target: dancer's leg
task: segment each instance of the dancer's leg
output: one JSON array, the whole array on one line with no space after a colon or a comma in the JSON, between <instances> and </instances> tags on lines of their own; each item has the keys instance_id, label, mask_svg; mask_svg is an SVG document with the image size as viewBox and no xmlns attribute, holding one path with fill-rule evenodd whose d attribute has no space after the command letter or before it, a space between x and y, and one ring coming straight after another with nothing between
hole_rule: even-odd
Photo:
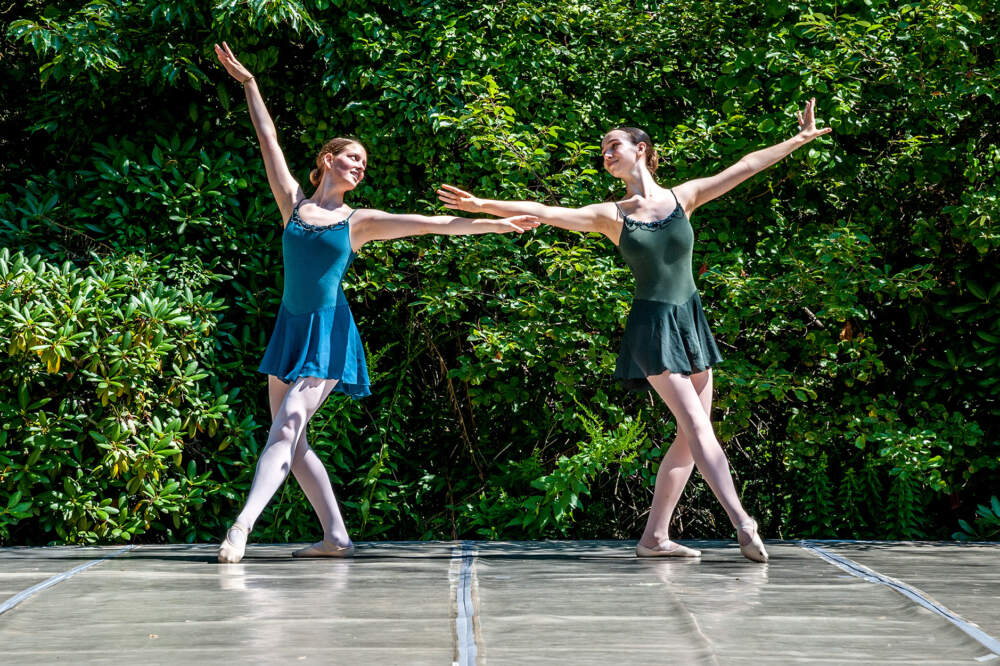
<instances>
[{"instance_id":1,"label":"dancer's leg","mask_svg":"<svg viewBox=\"0 0 1000 666\"><path fill-rule=\"evenodd\" d=\"M324 541L340 548L350 547L351 543L325 466L308 444L306 430L304 429L296 445L292 466L292 472L314 510L322 526ZM276 417L289 386L273 376L269 376L269 394L271 406L272 418Z\"/></svg>"},{"instance_id":2,"label":"dancer's leg","mask_svg":"<svg viewBox=\"0 0 1000 666\"><path fill-rule=\"evenodd\" d=\"M247 502L236 520L237 525L230 529L220 552L220 559L224 561L239 561L248 535L260 514L290 472L295 452L295 446L301 437L309 420L322 404L335 385L337 380L328 380L301 376L287 391L277 411L269 433L268 441L259 459Z\"/></svg>"},{"instance_id":3,"label":"dancer's leg","mask_svg":"<svg viewBox=\"0 0 1000 666\"><path fill-rule=\"evenodd\" d=\"M323 527L323 543L329 544L336 548L346 548L352 545L331 484L327 470L317 455L308 444L304 433L296 449L292 471L307 497Z\"/></svg>"},{"instance_id":4,"label":"dancer's leg","mask_svg":"<svg viewBox=\"0 0 1000 666\"><path fill-rule=\"evenodd\" d=\"M652 504L645 529L639 543L647 548L668 550L673 547L669 542L669 527L673 513L694 466L694 460L692 456L687 435L678 427L676 437L663 459L657 473ZM708 370L691 376L691 380L706 414L710 416L712 396L712 370Z\"/></svg>"},{"instance_id":5,"label":"dancer's leg","mask_svg":"<svg viewBox=\"0 0 1000 666\"><path fill-rule=\"evenodd\" d=\"M664 401L677 420L678 430L686 436L689 450L695 463L726 512L732 524L738 529L750 519L739 500L731 474L727 458L714 434L708 414L690 377L681 374L665 372L659 375L647 377L649 382Z\"/></svg>"}]
</instances>

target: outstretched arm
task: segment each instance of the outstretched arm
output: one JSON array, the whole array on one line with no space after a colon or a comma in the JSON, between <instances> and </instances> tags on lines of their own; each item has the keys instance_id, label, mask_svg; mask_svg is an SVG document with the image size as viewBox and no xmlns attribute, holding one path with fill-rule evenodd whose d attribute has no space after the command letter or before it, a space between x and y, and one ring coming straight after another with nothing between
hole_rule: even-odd
<instances>
[{"instance_id":1,"label":"outstretched arm","mask_svg":"<svg viewBox=\"0 0 1000 666\"><path fill-rule=\"evenodd\" d=\"M479 198L459 188L444 184L437 192L438 197L447 207L474 213L485 213L498 216L515 215L530 215L536 217L542 223L564 229L585 232L598 232L615 241L618 231L615 226L616 217L614 205L610 203L593 204L580 208L570 208L551 206L529 201L511 201L491 200Z\"/></svg>"},{"instance_id":2,"label":"outstretched arm","mask_svg":"<svg viewBox=\"0 0 1000 666\"><path fill-rule=\"evenodd\" d=\"M713 176L688 181L673 188L689 216L701 205L721 196L752 176L766 169L817 137L833 131L828 127L817 130L814 117L815 97L806 104L804 111L798 112L800 130L797 135L783 142L744 156L735 164Z\"/></svg>"},{"instance_id":3,"label":"outstretched arm","mask_svg":"<svg viewBox=\"0 0 1000 666\"><path fill-rule=\"evenodd\" d=\"M276 129L268 113L254 77L235 57L224 40L222 47L215 45L216 54L220 62L235 79L243 84L251 117L262 151L268 182L282 215L282 222L286 221L291 215L295 202L305 197L302 189L289 170L278 142Z\"/></svg>"},{"instance_id":4,"label":"outstretched arm","mask_svg":"<svg viewBox=\"0 0 1000 666\"><path fill-rule=\"evenodd\" d=\"M532 215L523 215L508 217L504 219L475 219L447 216L427 216L415 214L393 214L371 209L362 209L357 212L352 220L352 247L356 252L365 242L431 234L454 235L465 235L491 233L520 233L539 226Z\"/></svg>"}]
</instances>

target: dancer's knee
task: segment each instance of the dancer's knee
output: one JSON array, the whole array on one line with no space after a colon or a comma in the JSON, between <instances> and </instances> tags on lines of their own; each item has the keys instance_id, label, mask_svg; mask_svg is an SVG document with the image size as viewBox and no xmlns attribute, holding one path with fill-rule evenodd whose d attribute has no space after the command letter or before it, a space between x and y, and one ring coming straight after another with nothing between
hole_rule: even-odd
<instances>
[{"instance_id":1,"label":"dancer's knee","mask_svg":"<svg viewBox=\"0 0 1000 666\"><path fill-rule=\"evenodd\" d=\"M684 432L681 428L678 428L676 436L664 456L664 461L669 457L671 460L680 463L693 462L688 436Z\"/></svg>"},{"instance_id":2,"label":"dancer's knee","mask_svg":"<svg viewBox=\"0 0 1000 666\"><path fill-rule=\"evenodd\" d=\"M271 433L271 440L286 442L290 445L294 445L299 439L304 430L305 420L305 415L292 411L291 412L282 410L278 416L279 418L273 423Z\"/></svg>"},{"instance_id":3,"label":"dancer's knee","mask_svg":"<svg viewBox=\"0 0 1000 666\"><path fill-rule=\"evenodd\" d=\"M702 414L681 413L677 415L677 421L678 439L683 438L688 446L696 446L703 443L710 438L714 438L714 432L711 422Z\"/></svg>"},{"instance_id":4,"label":"dancer's knee","mask_svg":"<svg viewBox=\"0 0 1000 666\"><path fill-rule=\"evenodd\" d=\"M296 466L300 464L306 455L311 449L307 441L306 432L307 431L303 430L294 448L293 457L293 466Z\"/></svg>"},{"instance_id":5,"label":"dancer's knee","mask_svg":"<svg viewBox=\"0 0 1000 666\"><path fill-rule=\"evenodd\" d=\"M706 422L699 422L693 425L692 438L702 447L708 445L717 444L717 440L712 427L710 423Z\"/></svg>"}]
</instances>

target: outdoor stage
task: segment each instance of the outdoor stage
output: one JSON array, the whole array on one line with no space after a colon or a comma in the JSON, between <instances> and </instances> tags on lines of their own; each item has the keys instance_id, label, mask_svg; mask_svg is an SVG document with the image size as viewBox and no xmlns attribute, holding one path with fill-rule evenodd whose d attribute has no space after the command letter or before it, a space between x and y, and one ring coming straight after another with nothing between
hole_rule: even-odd
<instances>
[{"instance_id":1,"label":"outdoor stage","mask_svg":"<svg viewBox=\"0 0 1000 666\"><path fill-rule=\"evenodd\" d=\"M352 560L297 560L289 556L299 545L251 545L242 564L220 565L215 560L215 545L0 549L0 664L102 663L182 664L225 663L447 664L691 664L892 663L953 664L1000 663L1000 544L769 541L770 564L755 564L742 558L733 542L684 542L705 552L699 561L635 559L633 542L361 542Z\"/></svg>"}]
</instances>

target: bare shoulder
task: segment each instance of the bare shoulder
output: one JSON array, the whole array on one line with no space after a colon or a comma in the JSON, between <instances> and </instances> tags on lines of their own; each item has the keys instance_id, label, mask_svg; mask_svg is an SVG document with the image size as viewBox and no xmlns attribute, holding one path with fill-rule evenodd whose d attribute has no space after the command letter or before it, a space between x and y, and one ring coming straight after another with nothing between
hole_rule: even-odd
<instances>
[{"instance_id":1,"label":"bare shoulder","mask_svg":"<svg viewBox=\"0 0 1000 666\"><path fill-rule=\"evenodd\" d=\"M613 240L617 238L620 225L617 204L614 202L602 202L588 205L580 209L583 212L590 218L595 230Z\"/></svg>"},{"instance_id":2,"label":"bare shoulder","mask_svg":"<svg viewBox=\"0 0 1000 666\"><path fill-rule=\"evenodd\" d=\"M353 208L349 213L351 223L361 223L372 220L374 216L373 214L377 214L383 212L374 209L362 208Z\"/></svg>"},{"instance_id":3,"label":"bare shoulder","mask_svg":"<svg viewBox=\"0 0 1000 666\"><path fill-rule=\"evenodd\" d=\"M351 227L363 237L368 240L382 240L399 235L393 229L401 225L412 224L417 216L404 214L397 214L374 208L357 208L349 213Z\"/></svg>"},{"instance_id":4,"label":"bare shoulder","mask_svg":"<svg viewBox=\"0 0 1000 666\"><path fill-rule=\"evenodd\" d=\"M674 186L671 189L685 213L687 217L691 216L699 205L700 179L693 179Z\"/></svg>"},{"instance_id":5,"label":"bare shoulder","mask_svg":"<svg viewBox=\"0 0 1000 666\"><path fill-rule=\"evenodd\" d=\"M617 217L616 206L616 202L607 201L588 205L582 208L583 211L587 211L597 219L608 219L613 220Z\"/></svg>"},{"instance_id":6,"label":"bare shoulder","mask_svg":"<svg viewBox=\"0 0 1000 666\"><path fill-rule=\"evenodd\" d=\"M383 210L368 208L355 208L351 214L351 222L357 224L365 224L369 225L384 222L391 221L394 216L393 214Z\"/></svg>"},{"instance_id":7,"label":"bare shoulder","mask_svg":"<svg viewBox=\"0 0 1000 666\"><path fill-rule=\"evenodd\" d=\"M412 223L413 215L397 214L378 209L368 208L356 208L350 214L350 223L353 228L369 240L381 239L387 229L391 229L401 223Z\"/></svg>"}]
</instances>

